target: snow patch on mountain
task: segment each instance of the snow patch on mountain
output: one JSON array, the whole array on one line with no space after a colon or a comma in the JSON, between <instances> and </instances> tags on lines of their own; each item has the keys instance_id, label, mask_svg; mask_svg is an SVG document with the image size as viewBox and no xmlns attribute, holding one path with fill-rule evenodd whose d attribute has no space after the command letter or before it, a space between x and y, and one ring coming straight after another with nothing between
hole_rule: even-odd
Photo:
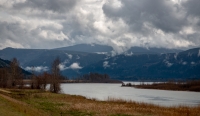
<instances>
[{"instance_id":1,"label":"snow patch on mountain","mask_svg":"<svg viewBox=\"0 0 200 116\"><path fill-rule=\"evenodd\" d=\"M170 58L170 54L165 54L165 60L169 60Z\"/></svg>"},{"instance_id":2,"label":"snow patch on mountain","mask_svg":"<svg viewBox=\"0 0 200 116\"><path fill-rule=\"evenodd\" d=\"M77 54L76 59L80 59L80 55L79 57Z\"/></svg>"},{"instance_id":3,"label":"snow patch on mountain","mask_svg":"<svg viewBox=\"0 0 200 116\"><path fill-rule=\"evenodd\" d=\"M134 54L132 52L128 53L126 51L125 56L132 56Z\"/></svg>"},{"instance_id":4,"label":"snow patch on mountain","mask_svg":"<svg viewBox=\"0 0 200 116\"><path fill-rule=\"evenodd\" d=\"M198 57L200 57L200 50L199 48Z\"/></svg>"},{"instance_id":5,"label":"snow patch on mountain","mask_svg":"<svg viewBox=\"0 0 200 116\"><path fill-rule=\"evenodd\" d=\"M191 62L191 65L195 65L196 63L195 62Z\"/></svg>"},{"instance_id":6,"label":"snow patch on mountain","mask_svg":"<svg viewBox=\"0 0 200 116\"><path fill-rule=\"evenodd\" d=\"M177 61L178 53L175 53L174 56L174 57Z\"/></svg>"},{"instance_id":7,"label":"snow patch on mountain","mask_svg":"<svg viewBox=\"0 0 200 116\"><path fill-rule=\"evenodd\" d=\"M170 67L174 64L169 62L170 61L165 61L167 67Z\"/></svg>"},{"instance_id":8,"label":"snow patch on mountain","mask_svg":"<svg viewBox=\"0 0 200 116\"><path fill-rule=\"evenodd\" d=\"M69 60L67 59L65 60L64 60L63 64L65 64L69 63Z\"/></svg>"},{"instance_id":9,"label":"snow patch on mountain","mask_svg":"<svg viewBox=\"0 0 200 116\"><path fill-rule=\"evenodd\" d=\"M186 65L188 63L185 61L181 64Z\"/></svg>"},{"instance_id":10,"label":"snow patch on mountain","mask_svg":"<svg viewBox=\"0 0 200 116\"><path fill-rule=\"evenodd\" d=\"M112 63L112 65L117 65L117 63Z\"/></svg>"},{"instance_id":11,"label":"snow patch on mountain","mask_svg":"<svg viewBox=\"0 0 200 116\"><path fill-rule=\"evenodd\" d=\"M104 58L104 60L107 60L111 58L110 56L106 56L108 57Z\"/></svg>"},{"instance_id":12,"label":"snow patch on mountain","mask_svg":"<svg viewBox=\"0 0 200 116\"><path fill-rule=\"evenodd\" d=\"M105 52L95 52L96 54L100 54L107 55L109 53Z\"/></svg>"},{"instance_id":13,"label":"snow patch on mountain","mask_svg":"<svg viewBox=\"0 0 200 116\"><path fill-rule=\"evenodd\" d=\"M72 59L73 55L66 53L65 54L69 57L67 58Z\"/></svg>"},{"instance_id":14,"label":"snow patch on mountain","mask_svg":"<svg viewBox=\"0 0 200 116\"><path fill-rule=\"evenodd\" d=\"M189 52L188 55L189 57L192 56L192 53Z\"/></svg>"},{"instance_id":15,"label":"snow patch on mountain","mask_svg":"<svg viewBox=\"0 0 200 116\"><path fill-rule=\"evenodd\" d=\"M103 64L104 69L105 68L110 67L109 62L110 61L104 61Z\"/></svg>"}]
</instances>

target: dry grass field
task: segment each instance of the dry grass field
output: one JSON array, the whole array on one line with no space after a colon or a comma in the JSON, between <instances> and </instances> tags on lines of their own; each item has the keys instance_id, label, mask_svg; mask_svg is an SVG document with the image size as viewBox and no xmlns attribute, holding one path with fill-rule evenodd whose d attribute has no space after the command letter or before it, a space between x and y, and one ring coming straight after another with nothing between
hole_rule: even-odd
<instances>
[{"instance_id":1,"label":"dry grass field","mask_svg":"<svg viewBox=\"0 0 200 116\"><path fill-rule=\"evenodd\" d=\"M0 110L1 116L57 116L200 116L200 107L188 107L184 106L170 107L166 107L158 106L150 104L133 102L134 101L127 101L119 99L110 98L106 101L98 101L94 99L88 99L84 97L80 96L61 94L57 94L36 90L6 90L6 92L1 92L0 97ZM7 92L11 92L9 93L9 95Z\"/></svg>"}]
</instances>

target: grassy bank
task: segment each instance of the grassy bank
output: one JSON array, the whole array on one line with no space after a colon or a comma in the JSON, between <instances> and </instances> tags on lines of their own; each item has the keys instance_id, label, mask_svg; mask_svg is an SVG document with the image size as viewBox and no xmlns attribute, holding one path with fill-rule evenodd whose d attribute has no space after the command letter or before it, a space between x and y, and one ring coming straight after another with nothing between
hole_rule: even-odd
<instances>
[{"instance_id":1,"label":"grassy bank","mask_svg":"<svg viewBox=\"0 0 200 116\"><path fill-rule=\"evenodd\" d=\"M34 115L42 116L40 115L47 116L198 116L200 113L200 107L186 107L182 106L174 107L163 107L150 104L140 103L129 101L122 100L120 99L110 98L106 101L98 101L94 99L86 99L85 97L72 95L58 94L35 90L6 90L10 92L4 95L4 92L1 92L0 97L0 105L5 107L0 108L1 115L5 115L6 116L7 112L12 112L17 116L36 116Z\"/></svg>"},{"instance_id":2,"label":"grassy bank","mask_svg":"<svg viewBox=\"0 0 200 116\"><path fill-rule=\"evenodd\" d=\"M122 86L133 87L147 89L153 89L168 90L183 91L191 91L200 92L200 80L194 80L196 81L180 82L164 82L160 83L146 84L135 85L130 83L126 84L127 85L123 84Z\"/></svg>"}]
</instances>

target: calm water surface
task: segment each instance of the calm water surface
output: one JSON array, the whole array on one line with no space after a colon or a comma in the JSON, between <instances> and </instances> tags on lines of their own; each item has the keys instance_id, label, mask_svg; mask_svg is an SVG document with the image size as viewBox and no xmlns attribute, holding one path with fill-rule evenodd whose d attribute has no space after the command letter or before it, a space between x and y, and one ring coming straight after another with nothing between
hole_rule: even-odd
<instances>
[{"instance_id":1,"label":"calm water surface","mask_svg":"<svg viewBox=\"0 0 200 116\"><path fill-rule=\"evenodd\" d=\"M126 100L130 100L140 102L151 103L164 106L175 106L180 105L195 106L200 105L200 93L196 92L176 91L157 90L149 89L138 89L131 87L121 87L121 84L106 84L88 83L78 83L74 84L63 84L61 85L62 89L62 92L66 94L77 95L86 96L84 97L91 98L95 98L99 100L106 100L109 98L108 97L125 99Z\"/></svg>"}]
</instances>

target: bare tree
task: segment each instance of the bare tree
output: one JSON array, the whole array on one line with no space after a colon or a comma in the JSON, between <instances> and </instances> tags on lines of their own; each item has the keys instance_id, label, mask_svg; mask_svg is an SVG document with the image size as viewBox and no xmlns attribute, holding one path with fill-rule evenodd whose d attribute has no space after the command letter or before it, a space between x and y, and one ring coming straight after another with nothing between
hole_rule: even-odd
<instances>
[{"instance_id":1,"label":"bare tree","mask_svg":"<svg viewBox=\"0 0 200 116\"><path fill-rule=\"evenodd\" d=\"M40 77L36 75L35 72L35 67L33 67L31 68L32 72L31 70L32 74L31 79L31 89L40 89L40 83L41 83L39 78Z\"/></svg>"},{"instance_id":2,"label":"bare tree","mask_svg":"<svg viewBox=\"0 0 200 116\"><path fill-rule=\"evenodd\" d=\"M34 89L35 87L35 75L36 77L35 72L35 68L33 67L31 67L31 70L32 74L30 80L31 78L30 85L31 89Z\"/></svg>"},{"instance_id":3,"label":"bare tree","mask_svg":"<svg viewBox=\"0 0 200 116\"><path fill-rule=\"evenodd\" d=\"M41 77L42 76L33 75L32 77L31 84L31 88L34 89L41 89L42 84Z\"/></svg>"},{"instance_id":4,"label":"bare tree","mask_svg":"<svg viewBox=\"0 0 200 116\"><path fill-rule=\"evenodd\" d=\"M8 78L7 77L8 75L7 68L0 68L0 87L6 88L7 86Z\"/></svg>"},{"instance_id":5,"label":"bare tree","mask_svg":"<svg viewBox=\"0 0 200 116\"><path fill-rule=\"evenodd\" d=\"M42 87L40 87L44 90L46 90L46 87L48 83L48 79L50 79L51 75L46 72L45 72L41 75Z\"/></svg>"},{"instance_id":6,"label":"bare tree","mask_svg":"<svg viewBox=\"0 0 200 116\"><path fill-rule=\"evenodd\" d=\"M52 79L50 77L52 76L48 73L47 72L43 72L43 74L37 75L36 76L35 69L33 66L31 70L32 70L31 82L30 80L31 89L41 89L46 90L46 87L49 82L48 79Z\"/></svg>"},{"instance_id":7,"label":"bare tree","mask_svg":"<svg viewBox=\"0 0 200 116\"><path fill-rule=\"evenodd\" d=\"M14 57L10 64L10 75L11 79L10 77L12 85L10 86L14 87L18 85L20 88L23 87L23 76L21 68L19 66L19 61L15 58Z\"/></svg>"},{"instance_id":8,"label":"bare tree","mask_svg":"<svg viewBox=\"0 0 200 116\"><path fill-rule=\"evenodd\" d=\"M43 89L43 82L44 84L43 77L44 79L43 75L36 75L35 70L34 66L33 68L32 66L32 70L31 83L30 81L31 85L31 89ZM46 83L45 82L45 84L46 84Z\"/></svg>"},{"instance_id":9,"label":"bare tree","mask_svg":"<svg viewBox=\"0 0 200 116\"><path fill-rule=\"evenodd\" d=\"M60 82L61 78L59 65L60 63L60 59L57 57L53 62L51 72L52 70L52 74L50 82L50 91L56 93L60 92L61 88L60 87Z\"/></svg>"}]
</instances>

